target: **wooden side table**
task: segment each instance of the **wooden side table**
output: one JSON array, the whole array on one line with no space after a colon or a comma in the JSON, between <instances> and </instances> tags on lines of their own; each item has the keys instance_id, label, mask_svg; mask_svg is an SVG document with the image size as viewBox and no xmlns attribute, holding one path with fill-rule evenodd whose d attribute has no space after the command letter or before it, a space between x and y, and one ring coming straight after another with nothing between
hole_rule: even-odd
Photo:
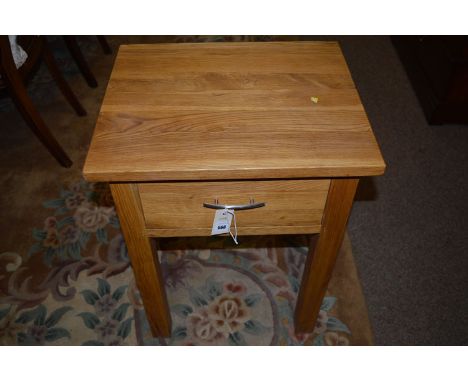
<instances>
[{"instance_id":1,"label":"wooden side table","mask_svg":"<svg viewBox=\"0 0 468 382\"><path fill-rule=\"evenodd\" d=\"M296 332L309 332L313 330L343 236L359 177L378 175L384 173L385 165L339 46L334 42L270 42L266 43L232 43L125 45L120 48L102 106L84 168L86 180L110 182L135 276L153 335L171 336L171 320L160 270L152 238L182 236L210 236L214 212L204 207L204 203L233 204L249 204L251 199L265 203L265 207L237 211L238 235L290 234L319 234L318 242L306 263L295 313Z\"/></svg>"}]
</instances>

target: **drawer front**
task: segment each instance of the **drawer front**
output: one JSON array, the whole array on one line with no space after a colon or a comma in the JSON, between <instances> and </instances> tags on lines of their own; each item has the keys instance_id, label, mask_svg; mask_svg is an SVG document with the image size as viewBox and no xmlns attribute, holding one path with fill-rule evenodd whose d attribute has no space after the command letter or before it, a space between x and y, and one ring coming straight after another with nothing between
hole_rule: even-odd
<instances>
[{"instance_id":1,"label":"drawer front","mask_svg":"<svg viewBox=\"0 0 468 382\"><path fill-rule=\"evenodd\" d=\"M320 231L322 216L330 183L330 180L318 180L242 181L142 183L138 186L146 227L146 233L151 236L169 237L174 236L210 236L215 210L203 207L203 203L214 203L216 198L219 204L248 204L251 198L258 202L266 202L265 206L257 209L236 211L238 235L292 234L307 233L316 233Z\"/></svg>"}]
</instances>

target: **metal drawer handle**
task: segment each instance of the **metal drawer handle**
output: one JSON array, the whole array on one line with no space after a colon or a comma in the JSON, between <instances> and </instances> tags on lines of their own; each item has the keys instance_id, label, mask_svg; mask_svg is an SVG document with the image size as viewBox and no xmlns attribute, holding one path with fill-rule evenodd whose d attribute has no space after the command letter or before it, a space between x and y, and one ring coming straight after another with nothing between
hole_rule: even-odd
<instances>
[{"instance_id":1,"label":"metal drawer handle","mask_svg":"<svg viewBox=\"0 0 468 382\"><path fill-rule=\"evenodd\" d=\"M203 207L213 209L221 209L242 210L248 210L263 207L267 204L263 202L255 202L254 199L250 199L250 203L249 204L241 205L225 205L219 204L218 199L215 199L214 204L208 203L203 203Z\"/></svg>"}]
</instances>

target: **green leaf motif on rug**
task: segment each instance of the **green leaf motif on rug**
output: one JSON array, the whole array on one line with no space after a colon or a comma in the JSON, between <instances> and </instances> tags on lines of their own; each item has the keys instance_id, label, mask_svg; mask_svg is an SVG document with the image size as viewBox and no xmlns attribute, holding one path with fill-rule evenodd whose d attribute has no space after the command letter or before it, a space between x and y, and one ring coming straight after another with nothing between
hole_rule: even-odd
<instances>
[{"instance_id":1,"label":"green leaf motif on rug","mask_svg":"<svg viewBox=\"0 0 468 382\"><path fill-rule=\"evenodd\" d=\"M48 329L46 334L45 336L45 340L51 342L49 341L54 341L58 339L66 337L67 338L71 338L69 331L63 328L52 328Z\"/></svg>"},{"instance_id":2,"label":"green leaf motif on rug","mask_svg":"<svg viewBox=\"0 0 468 382\"><path fill-rule=\"evenodd\" d=\"M351 333L348 327L336 317L329 317L327 321L327 329L331 331L339 331L351 334Z\"/></svg>"},{"instance_id":3,"label":"green leaf motif on rug","mask_svg":"<svg viewBox=\"0 0 468 382\"><path fill-rule=\"evenodd\" d=\"M119 336L123 338L124 340L130 334L131 330L131 324L133 320L133 317L130 317L122 322L119 327L117 334Z\"/></svg>"},{"instance_id":4,"label":"green leaf motif on rug","mask_svg":"<svg viewBox=\"0 0 468 382\"><path fill-rule=\"evenodd\" d=\"M244 323L244 331L247 333L254 335L260 335L266 333L269 329L262 324L258 321L254 320L250 320Z\"/></svg>"},{"instance_id":5,"label":"green leaf motif on rug","mask_svg":"<svg viewBox=\"0 0 468 382\"><path fill-rule=\"evenodd\" d=\"M35 309L23 312L15 321L16 323L25 324L29 322L34 320L40 314L40 310L44 308L41 304L35 308Z\"/></svg>"},{"instance_id":6,"label":"green leaf motif on rug","mask_svg":"<svg viewBox=\"0 0 468 382\"><path fill-rule=\"evenodd\" d=\"M102 297L105 295L110 293L110 285L106 280L99 278L98 279L98 292L101 297Z\"/></svg>"},{"instance_id":7,"label":"green leaf motif on rug","mask_svg":"<svg viewBox=\"0 0 468 382\"><path fill-rule=\"evenodd\" d=\"M42 345L48 342L52 342L62 338L71 338L70 333L67 329L59 327L54 327L66 313L73 308L69 306L64 306L54 310L47 318L47 308L41 304L34 309L24 312L16 319L16 323L24 325L22 329L17 334L16 338L19 345ZM26 325L32 321L34 321L31 325Z\"/></svg>"},{"instance_id":8,"label":"green leaf motif on rug","mask_svg":"<svg viewBox=\"0 0 468 382\"><path fill-rule=\"evenodd\" d=\"M208 303L206 299L205 299L203 295L194 288L190 287L188 287L189 289L189 298L192 304L198 307L204 306L209 304Z\"/></svg>"},{"instance_id":9,"label":"green leaf motif on rug","mask_svg":"<svg viewBox=\"0 0 468 382\"><path fill-rule=\"evenodd\" d=\"M252 307L256 305L262 298L262 295L258 293L256 293L248 296L244 299L244 303L245 302L247 306Z\"/></svg>"},{"instance_id":10,"label":"green leaf motif on rug","mask_svg":"<svg viewBox=\"0 0 468 382\"><path fill-rule=\"evenodd\" d=\"M4 309L0 310L0 320L4 320L2 319L5 318L8 314L10 312L11 306L8 307Z\"/></svg>"},{"instance_id":11,"label":"green leaf motif on rug","mask_svg":"<svg viewBox=\"0 0 468 382\"><path fill-rule=\"evenodd\" d=\"M178 304L171 307L171 312L175 313L177 315L182 318L186 318L189 314L193 313L193 309L188 305L182 304Z\"/></svg>"},{"instance_id":12,"label":"green leaf motif on rug","mask_svg":"<svg viewBox=\"0 0 468 382\"><path fill-rule=\"evenodd\" d=\"M241 346L246 346L247 344L244 338L240 332L235 332L230 334L229 333L228 341L230 345Z\"/></svg>"},{"instance_id":13,"label":"green leaf motif on rug","mask_svg":"<svg viewBox=\"0 0 468 382\"><path fill-rule=\"evenodd\" d=\"M324 346L325 344L324 340L324 336L325 335L321 334L319 335L314 339L313 344L315 346Z\"/></svg>"},{"instance_id":14,"label":"green leaf motif on rug","mask_svg":"<svg viewBox=\"0 0 468 382\"><path fill-rule=\"evenodd\" d=\"M79 243L74 243L68 246L68 253L73 260L80 260L81 258L81 252Z\"/></svg>"},{"instance_id":15,"label":"green leaf motif on rug","mask_svg":"<svg viewBox=\"0 0 468 382\"><path fill-rule=\"evenodd\" d=\"M38 228L33 228L33 230L32 235L35 240L40 241L44 240L46 238L47 234L45 231L37 229Z\"/></svg>"},{"instance_id":16,"label":"green leaf motif on rug","mask_svg":"<svg viewBox=\"0 0 468 382\"><path fill-rule=\"evenodd\" d=\"M88 346L109 345L119 345L124 344L124 340L130 335L134 318L133 316L125 318L131 304L127 302L118 305L118 301L122 300L129 285L121 285L112 292L111 286L107 280L102 278L97 278L97 288L96 292L89 289L84 290L80 292L86 302L95 307L95 313L85 312L78 314L83 320L84 325L88 328L92 329L97 338L83 342L82 345Z\"/></svg>"},{"instance_id":17,"label":"green leaf motif on rug","mask_svg":"<svg viewBox=\"0 0 468 382\"><path fill-rule=\"evenodd\" d=\"M83 321L87 328L94 329L100 322L99 318L94 314L89 312L83 312L77 315L83 319Z\"/></svg>"},{"instance_id":18,"label":"green leaf motif on rug","mask_svg":"<svg viewBox=\"0 0 468 382\"><path fill-rule=\"evenodd\" d=\"M325 310L323 311L329 312L335 304L336 302L336 297L328 296L324 298L321 305L320 310Z\"/></svg>"},{"instance_id":19,"label":"green leaf motif on rug","mask_svg":"<svg viewBox=\"0 0 468 382\"><path fill-rule=\"evenodd\" d=\"M124 285L119 287L113 292L112 297L112 299L116 300L114 301L119 301L122 297L124 295L126 288L127 290L127 285Z\"/></svg>"},{"instance_id":20,"label":"green leaf motif on rug","mask_svg":"<svg viewBox=\"0 0 468 382\"><path fill-rule=\"evenodd\" d=\"M127 310L130 305L129 303L124 303L118 307L112 315L112 319L119 321L120 321L125 317Z\"/></svg>"},{"instance_id":21,"label":"green leaf motif on rug","mask_svg":"<svg viewBox=\"0 0 468 382\"><path fill-rule=\"evenodd\" d=\"M71 225L75 224L75 220L72 215L67 217L57 222L57 229L60 229L67 225Z\"/></svg>"},{"instance_id":22,"label":"green leaf motif on rug","mask_svg":"<svg viewBox=\"0 0 468 382\"><path fill-rule=\"evenodd\" d=\"M92 235L88 232L81 232L80 234L79 241L81 248L83 248L84 249L91 236Z\"/></svg>"},{"instance_id":23,"label":"green leaf motif on rug","mask_svg":"<svg viewBox=\"0 0 468 382\"><path fill-rule=\"evenodd\" d=\"M103 228L96 230L96 236L99 242L103 244L106 244L108 241L107 235L107 231Z\"/></svg>"},{"instance_id":24,"label":"green leaf motif on rug","mask_svg":"<svg viewBox=\"0 0 468 382\"><path fill-rule=\"evenodd\" d=\"M179 340L184 339L187 335L187 330L185 327L181 327L179 326L174 329L172 333L172 337L170 337L174 340Z\"/></svg>"},{"instance_id":25,"label":"green leaf motif on rug","mask_svg":"<svg viewBox=\"0 0 468 382\"><path fill-rule=\"evenodd\" d=\"M207 295L210 300L214 300L214 299L222 294L223 290L223 283L221 282L214 281L214 276L212 276L207 279L203 288L203 291L205 295Z\"/></svg>"},{"instance_id":26,"label":"green leaf motif on rug","mask_svg":"<svg viewBox=\"0 0 468 382\"><path fill-rule=\"evenodd\" d=\"M56 209L60 208L65 206L65 202L63 198L61 199L57 199L49 200L44 202L43 205L45 208Z\"/></svg>"},{"instance_id":27,"label":"green leaf motif on rug","mask_svg":"<svg viewBox=\"0 0 468 382\"><path fill-rule=\"evenodd\" d=\"M99 297L95 292L88 289L83 291L79 293L82 294L86 302L91 305L95 305L96 301L99 300Z\"/></svg>"},{"instance_id":28,"label":"green leaf motif on rug","mask_svg":"<svg viewBox=\"0 0 468 382\"><path fill-rule=\"evenodd\" d=\"M109 221L109 224L115 228L120 228L120 223L118 218L115 214L115 216L112 216Z\"/></svg>"},{"instance_id":29,"label":"green leaf motif on rug","mask_svg":"<svg viewBox=\"0 0 468 382\"><path fill-rule=\"evenodd\" d=\"M56 325L63 316L66 313L71 310L72 310L72 308L68 306L67 306L56 309L54 312L53 311L50 315L46 320L45 322L45 326L49 328L50 328Z\"/></svg>"},{"instance_id":30,"label":"green leaf motif on rug","mask_svg":"<svg viewBox=\"0 0 468 382\"><path fill-rule=\"evenodd\" d=\"M298 292L300 288L300 283L298 279L292 276L290 276L289 275L288 280L291 286L293 292L297 293Z\"/></svg>"}]
</instances>

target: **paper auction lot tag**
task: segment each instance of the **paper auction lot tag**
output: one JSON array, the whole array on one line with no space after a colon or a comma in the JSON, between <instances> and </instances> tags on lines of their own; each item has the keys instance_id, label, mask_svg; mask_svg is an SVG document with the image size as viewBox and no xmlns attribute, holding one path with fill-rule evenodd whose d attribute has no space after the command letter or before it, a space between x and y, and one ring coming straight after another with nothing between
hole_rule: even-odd
<instances>
[{"instance_id":1,"label":"paper auction lot tag","mask_svg":"<svg viewBox=\"0 0 468 382\"><path fill-rule=\"evenodd\" d=\"M216 209L213 223L211 235L216 235L220 234L229 233L233 216L233 210L222 209L217 211Z\"/></svg>"}]
</instances>

